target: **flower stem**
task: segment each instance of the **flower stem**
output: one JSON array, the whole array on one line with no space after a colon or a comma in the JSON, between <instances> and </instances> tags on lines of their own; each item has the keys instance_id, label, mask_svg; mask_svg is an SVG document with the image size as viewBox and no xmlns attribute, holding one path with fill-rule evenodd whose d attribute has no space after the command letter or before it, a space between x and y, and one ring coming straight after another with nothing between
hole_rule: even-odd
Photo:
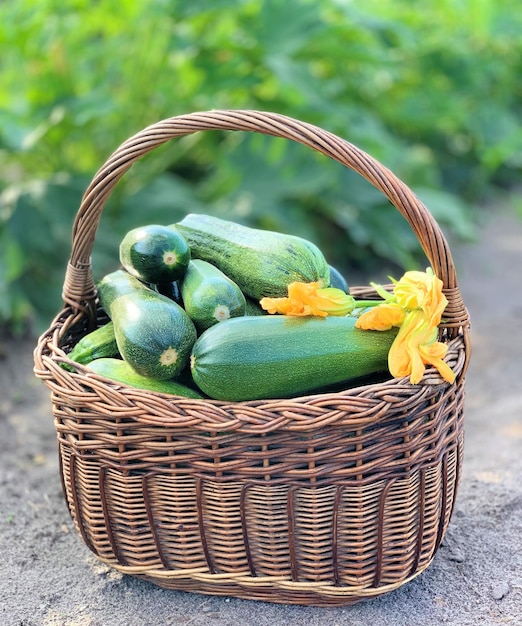
<instances>
[{"instance_id":1,"label":"flower stem","mask_svg":"<svg viewBox=\"0 0 522 626\"><path fill-rule=\"evenodd\" d=\"M370 307L377 306L383 303L385 301L383 300L356 300L355 303L355 308L365 308Z\"/></svg>"}]
</instances>

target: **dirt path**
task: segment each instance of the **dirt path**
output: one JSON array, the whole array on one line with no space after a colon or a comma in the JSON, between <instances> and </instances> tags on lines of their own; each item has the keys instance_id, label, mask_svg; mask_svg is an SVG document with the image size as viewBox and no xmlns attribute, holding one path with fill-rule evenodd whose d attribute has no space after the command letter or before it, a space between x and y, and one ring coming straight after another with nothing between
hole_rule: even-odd
<instances>
[{"instance_id":1,"label":"dirt path","mask_svg":"<svg viewBox=\"0 0 522 626\"><path fill-rule=\"evenodd\" d=\"M485 225L476 244L458 247L456 257L460 285L472 318L474 351L467 384L465 463L457 504L446 539L429 569L415 580L392 594L351 607L336 609L294 607L162 590L142 581L123 576L98 563L76 535L62 496L48 391L32 376L32 342L4 344L0 367L0 623L6 626L156 626L238 625L333 626L337 625L406 626L522 624L522 342L522 222L505 213Z\"/></svg>"}]
</instances>

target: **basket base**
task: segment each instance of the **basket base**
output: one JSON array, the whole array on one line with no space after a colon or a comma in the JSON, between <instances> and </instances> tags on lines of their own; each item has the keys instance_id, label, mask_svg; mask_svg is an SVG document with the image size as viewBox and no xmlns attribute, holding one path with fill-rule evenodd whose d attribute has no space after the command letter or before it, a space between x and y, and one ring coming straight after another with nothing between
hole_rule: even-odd
<instances>
[{"instance_id":1,"label":"basket base","mask_svg":"<svg viewBox=\"0 0 522 626\"><path fill-rule=\"evenodd\" d=\"M279 580L272 577L254 577L246 575L212 575L204 574L199 577L183 578L179 577L177 572L170 576L165 572L158 576L135 573L126 568L100 559L108 565L121 572L143 580L167 590L188 592L203 595L226 597L232 597L245 600L262 601L269 603L318 607L339 607L352 605L390 593L409 583L425 571L433 560L434 556L430 561L406 579L392 584L382 585L378 587L362 588L329 585L321 583L299 582L283 579Z\"/></svg>"},{"instance_id":2,"label":"basket base","mask_svg":"<svg viewBox=\"0 0 522 626\"><path fill-rule=\"evenodd\" d=\"M290 486L211 481L165 473L125 474L117 469L99 465L95 459L71 452L63 445L61 458L65 493L78 532L98 559L124 574L135 576L167 589L287 604L314 606L344 606L382 595L397 589L424 571L432 561L446 532L453 509L462 459L462 436L460 432L457 445L447 450L443 457L402 477L362 485Z\"/></svg>"}]
</instances>

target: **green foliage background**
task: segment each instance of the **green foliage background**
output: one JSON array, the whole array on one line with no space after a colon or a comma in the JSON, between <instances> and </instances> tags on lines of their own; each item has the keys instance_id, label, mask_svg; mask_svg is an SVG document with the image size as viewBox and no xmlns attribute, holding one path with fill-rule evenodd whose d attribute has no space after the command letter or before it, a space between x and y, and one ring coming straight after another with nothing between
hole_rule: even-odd
<instances>
[{"instance_id":1,"label":"green foliage background","mask_svg":"<svg viewBox=\"0 0 522 626\"><path fill-rule=\"evenodd\" d=\"M422 198L444 229L454 237L471 237L476 214L470 207L519 181L522 165L522 16L519 0L332 0L97 0L5 0L0 6L0 323L16 332L28 327L41 331L60 307L60 293L70 246L71 227L82 194L97 169L122 141L158 119L193 111L220 108L251 108L281 112L319 125L350 140L388 166ZM172 142L141 160L121 182L107 205L97 237L93 262L97 276L116 266L118 241L129 228L146 223L171 223L192 211L208 212L253 225L295 233L315 241L350 280L350 269L391 264L407 269L424 263L418 244L400 215L372 187L355 174L299 145L259 135L204 133Z\"/></svg>"}]
</instances>

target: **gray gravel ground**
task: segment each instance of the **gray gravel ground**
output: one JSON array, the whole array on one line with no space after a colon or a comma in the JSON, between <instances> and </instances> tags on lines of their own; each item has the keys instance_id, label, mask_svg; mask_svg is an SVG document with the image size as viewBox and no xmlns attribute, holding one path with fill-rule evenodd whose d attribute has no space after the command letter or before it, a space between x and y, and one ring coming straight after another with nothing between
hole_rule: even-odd
<instances>
[{"instance_id":1,"label":"gray gravel ground","mask_svg":"<svg viewBox=\"0 0 522 626\"><path fill-rule=\"evenodd\" d=\"M472 318L474 351L467 383L465 463L457 503L447 536L432 565L414 581L385 596L345 608L318 608L290 606L164 590L140 580L122 575L97 562L75 532L62 496L48 391L32 374L32 342L2 344L0 359L0 626L236 626L244 625L329 626L348 624L353 626L522 625L522 284L519 276L522 265L522 221L505 211L489 216L476 242L454 248L461 289Z\"/></svg>"}]
</instances>

